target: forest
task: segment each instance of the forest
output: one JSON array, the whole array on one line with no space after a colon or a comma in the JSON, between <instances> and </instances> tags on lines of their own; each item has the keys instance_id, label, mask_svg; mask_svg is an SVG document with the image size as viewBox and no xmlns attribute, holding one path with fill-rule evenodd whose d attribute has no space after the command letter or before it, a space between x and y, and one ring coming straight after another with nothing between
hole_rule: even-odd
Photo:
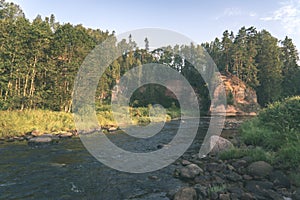
<instances>
[{"instance_id":1,"label":"forest","mask_svg":"<svg viewBox=\"0 0 300 200\"><path fill-rule=\"evenodd\" d=\"M75 25L68 23L58 23L53 15L43 18L39 15L32 21L26 18L23 11L18 5L0 0L0 110L47 109L45 110L72 112L72 105L73 85L78 69L89 52L108 38L115 38L115 33L96 29L86 28L82 25ZM111 92L116 83L128 70L146 63L157 63L166 64L185 76L201 98L203 111L209 109L210 99L208 93L207 85L195 71L192 64L181 58L182 54L190 51L200 55L203 48L212 58L221 73L226 74L234 74L256 91L259 104L263 106L286 97L300 94L300 69L298 64L299 56L296 48L291 38L286 37L282 40L274 37L266 30L258 30L254 27L243 27L235 34L231 31L225 30L221 38L217 38L213 41L201 44L192 44L188 46L168 46L163 49L149 50L150 41L145 37L145 47L137 47L133 37L129 34L128 39L114 44L131 50L125 52L109 66L99 81L96 97L99 105L109 104L111 97ZM154 86L142 95L134 94L139 101L133 101L131 106L146 106L159 98L164 106L169 107L177 103L171 97L164 97L162 90ZM157 94L155 99L150 98L153 93ZM155 55L160 54L160 59Z\"/></svg>"}]
</instances>

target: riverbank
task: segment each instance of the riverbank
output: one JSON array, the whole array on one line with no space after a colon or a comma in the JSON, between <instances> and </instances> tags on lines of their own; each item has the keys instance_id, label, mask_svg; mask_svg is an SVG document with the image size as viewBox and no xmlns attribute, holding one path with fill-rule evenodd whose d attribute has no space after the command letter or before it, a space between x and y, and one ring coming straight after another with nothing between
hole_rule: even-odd
<instances>
[{"instance_id":1,"label":"riverbank","mask_svg":"<svg viewBox=\"0 0 300 200\"><path fill-rule=\"evenodd\" d=\"M258 116L242 123L237 134L226 139L222 138L217 139L217 144L213 147L218 149L217 153L213 151L205 158L199 160L196 154L181 159L178 163L179 167L175 173L175 177L181 179L189 184L189 187L184 187L171 194L171 199L177 200L208 199L257 199L300 200L300 153L299 148L300 142L299 137L300 125L300 96L295 96L268 105L268 107L260 111Z\"/></svg>"},{"instance_id":2,"label":"riverbank","mask_svg":"<svg viewBox=\"0 0 300 200\"><path fill-rule=\"evenodd\" d=\"M38 136L44 134L63 135L67 134L72 133L76 136L76 129L72 113L58 112L46 110L29 110L19 111L0 111L0 138L11 139L28 135L32 133L37 134L32 136ZM114 121L113 114L111 111L109 106L104 106L96 109L98 110L96 111L99 124L102 128L108 130L117 128L117 123ZM146 124L150 122L149 113L149 108L144 108L131 108L131 112L133 123L138 124ZM180 110L176 108L169 108L166 113L166 120L169 121L180 116Z\"/></svg>"},{"instance_id":3,"label":"riverbank","mask_svg":"<svg viewBox=\"0 0 300 200\"><path fill-rule=\"evenodd\" d=\"M293 171L289 170L284 170L276 166L271 165L267 162L260 160L256 161L246 156L238 159L223 159L218 156L209 156L200 160L196 154L179 159L176 163L177 168L174 172L174 177L179 179L188 184L187 186L169 191L168 196L170 199L177 200L198 200L211 199L230 200L247 199L252 200L256 199L265 200L271 199L280 200L295 200L299 199L300 195L299 185L294 180Z\"/></svg>"}]
</instances>

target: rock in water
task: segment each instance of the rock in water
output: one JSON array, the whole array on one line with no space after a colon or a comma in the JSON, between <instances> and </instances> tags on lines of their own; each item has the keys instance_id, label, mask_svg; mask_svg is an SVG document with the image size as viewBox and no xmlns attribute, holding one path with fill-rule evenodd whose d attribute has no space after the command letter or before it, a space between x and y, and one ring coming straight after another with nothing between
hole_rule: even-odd
<instances>
[{"instance_id":1,"label":"rock in water","mask_svg":"<svg viewBox=\"0 0 300 200\"><path fill-rule=\"evenodd\" d=\"M52 142L52 138L47 136L48 137L44 137L40 136L41 137L36 137L29 139L28 144L31 145L47 144Z\"/></svg>"},{"instance_id":2,"label":"rock in water","mask_svg":"<svg viewBox=\"0 0 300 200\"><path fill-rule=\"evenodd\" d=\"M195 189L190 187L184 187L186 188L182 188L175 194L174 199L175 200L197 200L197 194Z\"/></svg>"},{"instance_id":3,"label":"rock in water","mask_svg":"<svg viewBox=\"0 0 300 200\"><path fill-rule=\"evenodd\" d=\"M59 137L62 138L70 138L74 135L70 132L63 132L61 133L60 133Z\"/></svg>"},{"instance_id":4,"label":"rock in water","mask_svg":"<svg viewBox=\"0 0 300 200\"><path fill-rule=\"evenodd\" d=\"M39 136L43 135L43 132L42 132L38 130L33 130L31 133L31 135L36 137Z\"/></svg>"},{"instance_id":5,"label":"rock in water","mask_svg":"<svg viewBox=\"0 0 300 200\"><path fill-rule=\"evenodd\" d=\"M113 132L118 130L118 128L116 127L111 127L107 130L110 132Z\"/></svg>"}]
</instances>

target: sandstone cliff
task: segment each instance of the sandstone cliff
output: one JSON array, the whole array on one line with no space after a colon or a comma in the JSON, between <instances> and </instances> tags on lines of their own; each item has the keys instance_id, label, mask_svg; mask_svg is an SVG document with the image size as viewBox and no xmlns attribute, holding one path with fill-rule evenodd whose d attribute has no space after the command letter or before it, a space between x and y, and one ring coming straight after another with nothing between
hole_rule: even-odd
<instances>
[{"instance_id":1,"label":"sandstone cliff","mask_svg":"<svg viewBox=\"0 0 300 200\"><path fill-rule=\"evenodd\" d=\"M227 99L226 113L220 113L221 114L226 114L226 116L237 116L256 115L260 107L258 103L257 102L257 96L255 90L247 86L245 83L235 76L231 74L225 74L227 75L221 74L220 78L223 82L226 92L226 101ZM217 97L220 91L218 87L217 87L214 93L214 97ZM210 111L213 109L218 111L218 108L213 108L211 106ZM221 112L222 109L219 109Z\"/></svg>"}]
</instances>

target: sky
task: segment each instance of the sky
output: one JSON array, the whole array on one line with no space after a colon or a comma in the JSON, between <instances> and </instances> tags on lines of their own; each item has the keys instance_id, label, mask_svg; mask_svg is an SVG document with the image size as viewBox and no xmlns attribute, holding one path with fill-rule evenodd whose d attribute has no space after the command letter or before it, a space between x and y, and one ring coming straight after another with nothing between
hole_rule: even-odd
<instances>
[{"instance_id":1,"label":"sky","mask_svg":"<svg viewBox=\"0 0 300 200\"><path fill-rule=\"evenodd\" d=\"M220 0L153 0L149 1L143 0L130 0L124 1L108 0L87 0L83 1L69 0L10 0L20 6L28 19L32 20L39 14L44 17L54 14L58 22L63 23L81 24L86 27L110 31L115 31L117 35L129 31L142 28L158 28L171 30L182 34L188 37L197 43L210 42L216 37L221 38L224 31L229 30L235 33L243 26L249 27L254 26L259 30L266 29L274 36L281 40L288 36L293 39L294 43L299 50L300 48L300 0L228 0L224 1Z\"/></svg>"}]
</instances>

